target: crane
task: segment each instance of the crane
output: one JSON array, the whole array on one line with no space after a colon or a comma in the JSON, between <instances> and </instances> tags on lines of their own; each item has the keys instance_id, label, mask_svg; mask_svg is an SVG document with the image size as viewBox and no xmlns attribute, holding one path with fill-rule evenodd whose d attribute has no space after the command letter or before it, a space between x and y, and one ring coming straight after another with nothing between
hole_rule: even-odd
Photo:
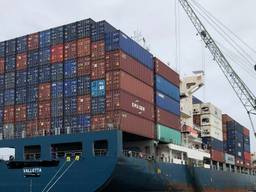
<instances>
[{"instance_id":1,"label":"crane","mask_svg":"<svg viewBox=\"0 0 256 192\"><path fill-rule=\"evenodd\" d=\"M247 111L254 134L256 137L256 133L253 121L252 120L251 115L256 115L256 98L252 91L248 88L248 87L234 70L227 59L218 46L205 27L199 18L196 14L192 7L189 3L188 0L179 0L179 2L188 16L203 41L215 60L227 79L241 102ZM256 67L255 65L255 69L256 71Z\"/></svg>"}]
</instances>

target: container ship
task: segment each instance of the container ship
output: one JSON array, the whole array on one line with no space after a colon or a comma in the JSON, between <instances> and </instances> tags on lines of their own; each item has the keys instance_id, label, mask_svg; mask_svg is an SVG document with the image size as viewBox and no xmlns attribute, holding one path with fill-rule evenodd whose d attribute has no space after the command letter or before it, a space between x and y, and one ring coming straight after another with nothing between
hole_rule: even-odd
<instances>
[{"instance_id":1,"label":"container ship","mask_svg":"<svg viewBox=\"0 0 256 192\"><path fill-rule=\"evenodd\" d=\"M194 91L203 85L203 75L195 75L181 79L177 73L125 34L105 21L96 22L90 18L77 22L5 41L0 43L0 186L0 190L7 192L44 192L75 191L79 192L108 191L163 191L177 192L182 191L212 191L241 192L256 190L256 177L251 165L249 130L228 115L222 114L221 110L210 103L204 103L193 96Z\"/></svg>"}]
</instances>

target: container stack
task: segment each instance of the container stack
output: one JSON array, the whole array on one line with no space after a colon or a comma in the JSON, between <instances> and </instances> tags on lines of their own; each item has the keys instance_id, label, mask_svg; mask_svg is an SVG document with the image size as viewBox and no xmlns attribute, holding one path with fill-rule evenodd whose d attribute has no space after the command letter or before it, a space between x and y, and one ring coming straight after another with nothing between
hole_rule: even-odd
<instances>
[{"instance_id":1,"label":"container stack","mask_svg":"<svg viewBox=\"0 0 256 192\"><path fill-rule=\"evenodd\" d=\"M203 145L204 148L208 148L210 151L212 160L222 162L224 162L223 143L222 119L222 114L221 110L214 106L213 104L209 103L203 103L197 102L197 103L193 105L193 120L195 125L201 128L201 134Z\"/></svg>"},{"instance_id":2,"label":"container stack","mask_svg":"<svg viewBox=\"0 0 256 192\"><path fill-rule=\"evenodd\" d=\"M155 77L155 114L156 118L155 119L156 123L157 139L162 142L181 144L181 136L180 113L180 94L179 83L180 85L179 75L158 59L158 58L154 58L155 68L154 79Z\"/></svg>"},{"instance_id":3,"label":"container stack","mask_svg":"<svg viewBox=\"0 0 256 192\"><path fill-rule=\"evenodd\" d=\"M1 137L5 139L20 137L27 137L48 135L69 134L84 132L91 130L99 130L109 128L117 128L127 132L154 140L157 126L158 139L163 141L180 143L179 104L179 76L158 59L154 60L152 55L129 37L109 24L105 21L96 22L90 19L81 21L35 33L0 43L0 127ZM175 134L175 139L171 138Z\"/></svg>"},{"instance_id":4,"label":"container stack","mask_svg":"<svg viewBox=\"0 0 256 192\"><path fill-rule=\"evenodd\" d=\"M225 152L232 155L235 157L235 163L237 166L250 168L251 164L250 141L249 136L250 134L248 129L244 127L236 121L229 116L225 114L223 116L223 125L224 145Z\"/></svg>"}]
</instances>

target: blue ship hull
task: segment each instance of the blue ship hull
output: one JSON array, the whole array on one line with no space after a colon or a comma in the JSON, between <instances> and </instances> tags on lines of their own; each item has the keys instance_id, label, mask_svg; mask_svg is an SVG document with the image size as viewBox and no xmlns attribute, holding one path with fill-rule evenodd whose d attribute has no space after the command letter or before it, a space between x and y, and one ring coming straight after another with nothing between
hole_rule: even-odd
<instances>
[{"instance_id":1,"label":"blue ship hull","mask_svg":"<svg viewBox=\"0 0 256 192\"><path fill-rule=\"evenodd\" d=\"M50 167L35 167L40 169L39 177L25 177L24 173L24 169L9 169L4 161L0 162L0 191L7 192L58 192L65 191L82 192L105 191L109 192L122 191L149 191L160 192L168 191L173 192L184 191L235 191L239 192L246 191L256 191L256 176L212 170L208 169L191 167L184 165L157 162L153 160L148 160L124 156L122 152L122 132L113 130L115 131L106 131L91 133L86 133L77 135L55 136L32 138L16 140L4 140L0 142L0 147L14 147L16 150L15 160L23 160L23 152L24 146L41 144L41 159L47 160L51 160L50 148L50 144L73 142L79 141L83 143L83 153L78 161L74 160L68 161L64 159L59 162L58 166ZM108 140L108 153L104 156L95 156L93 152L93 142L101 139Z\"/></svg>"}]
</instances>

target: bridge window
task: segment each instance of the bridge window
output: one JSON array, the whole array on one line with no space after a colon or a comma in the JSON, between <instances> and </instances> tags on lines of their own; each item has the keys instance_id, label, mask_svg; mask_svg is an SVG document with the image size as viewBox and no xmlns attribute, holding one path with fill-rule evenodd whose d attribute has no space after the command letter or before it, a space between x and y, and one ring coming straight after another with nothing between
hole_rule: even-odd
<instances>
[{"instance_id":1,"label":"bridge window","mask_svg":"<svg viewBox=\"0 0 256 192\"><path fill-rule=\"evenodd\" d=\"M41 146L39 145L34 145L32 146L25 146L24 149L24 154L25 160L39 160L41 156Z\"/></svg>"},{"instance_id":2,"label":"bridge window","mask_svg":"<svg viewBox=\"0 0 256 192\"><path fill-rule=\"evenodd\" d=\"M63 143L55 144L51 145L51 150L52 158L55 159L65 158L76 159L81 157L82 155L82 151L83 151L82 147L82 143L80 142L75 142L71 143Z\"/></svg>"},{"instance_id":3,"label":"bridge window","mask_svg":"<svg viewBox=\"0 0 256 192\"><path fill-rule=\"evenodd\" d=\"M94 155L97 156L106 156L108 151L108 141L106 140L96 140L98 141L94 141L94 150L93 148L94 152Z\"/></svg>"}]
</instances>

